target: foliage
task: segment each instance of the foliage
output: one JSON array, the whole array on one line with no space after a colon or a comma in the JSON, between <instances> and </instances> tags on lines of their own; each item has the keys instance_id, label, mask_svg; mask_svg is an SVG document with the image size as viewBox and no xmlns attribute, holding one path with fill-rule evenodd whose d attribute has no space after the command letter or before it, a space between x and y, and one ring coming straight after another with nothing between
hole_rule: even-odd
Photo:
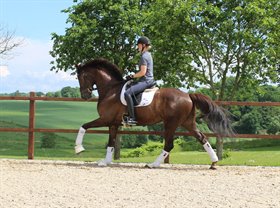
<instances>
[{"instance_id":1,"label":"foliage","mask_svg":"<svg viewBox=\"0 0 280 208\"><path fill-rule=\"evenodd\" d=\"M147 143L148 139L147 140L147 135L137 135L131 134L133 135L122 135L121 140L121 147L124 148L133 148L140 147L142 145Z\"/></svg>"},{"instance_id":2,"label":"foliage","mask_svg":"<svg viewBox=\"0 0 280 208\"><path fill-rule=\"evenodd\" d=\"M78 87L74 88L73 88L69 86L62 88L61 91L61 96L64 97L71 97L76 98L80 97L80 89Z\"/></svg>"},{"instance_id":3,"label":"foliage","mask_svg":"<svg viewBox=\"0 0 280 208\"><path fill-rule=\"evenodd\" d=\"M280 140L270 139L238 139L236 138L229 141L225 142L224 143L224 148L230 150L234 151L247 150L258 148L262 148L266 147L267 148L280 146Z\"/></svg>"},{"instance_id":4,"label":"foliage","mask_svg":"<svg viewBox=\"0 0 280 208\"><path fill-rule=\"evenodd\" d=\"M52 33L52 39L54 42L52 51L50 53L55 60L50 63L53 65L52 70L75 70L74 65L94 58L103 57L108 59L119 66L122 69L128 67L133 69L135 64L132 60L135 55L135 40L137 36L141 35L142 23L144 22L141 13L142 4L138 1L122 0L84 0L63 11L65 13L69 15L67 21L72 27L66 28L65 35L59 35L55 33Z\"/></svg>"},{"instance_id":5,"label":"foliage","mask_svg":"<svg viewBox=\"0 0 280 208\"><path fill-rule=\"evenodd\" d=\"M54 59L52 70L75 70L74 65L89 59L100 57L105 57L118 65L121 69L134 68L136 57L133 47L138 36L143 34L149 36L152 40L155 65L155 78L163 81L163 85L177 87L192 87L202 84L208 86L211 91L212 98L223 100L227 99L232 100L240 89L253 88L260 83L279 82L279 57L280 17L279 11L280 3L276 0L239 0L235 1L227 0L219 1L215 0L189 1L181 0L177 1L161 0L156 1L102 0L84 0L62 11L68 15L67 21L71 26L65 30L65 35L52 34L54 45L51 54ZM231 79L231 84L227 85L227 79Z\"/></svg>"},{"instance_id":6,"label":"foliage","mask_svg":"<svg viewBox=\"0 0 280 208\"><path fill-rule=\"evenodd\" d=\"M223 151L223 157L222 155L223 159L225 159L231 157L231 153L229 149L225 149L227 150Z\"/></svg>"},{"instance_id":7,"label":"foliage","mask_svg":"<svg viewBox=\"0 0 280 208\"><path fill-rule=\"evenodd\" d=\"M186 140L186 137L181 137L177 138L174 142L176 144L180 146L183 152L184 151L199 151L203 150L203 147L196 139L192 138L187 138Z\"/></svg>"},{"instance_id":8,"label":"foliage","mask_svg":"<svg viewBox=\"0 0 280 208\"><path fill-rule=\"evenodd\" d=\"M148 33L154 41L155 55L157 66L155 69L158 78L163 79L164 85L178 87L187 86L194 86L198 83L209 86L213 96L221 100L226 99L232 100L235 96L240 87L253 87L257 84L269 81L277 82L279 75L277 69L279 62L279 35L280 37L279 22L279 1L263 1L255 0L235 1L227 0L219 1L213 0L193 1L178 1L174 2L165 0L159 0L152 4L150 9L154 12L148 12L148 20L151 26L147 29ZM233 84L230 86L225 86L229 75L233 78Z\"/></svg>"},{"instance_id":9,"label":"foliage","mask_svg":"<svg viewBox=\"0 0 280 208\"><path fill-rule=\"evenodd\" d=\"M266 129L268 134L277 134L278 130L276 129L280 128L279 122L280 118L280 107L270 107L236 106L231 106L226 109L230 112L234 127L237 133L253 133L260 132L265 133ZM269 102L280 102L280 87L271 85L261 85L253 88L249 88L239 87L239 93L236 94L236 100L241 101ZM211 94L211 90L207 88L201 88L196 91L205 94ZM226 84L228 86L232 85L232 78L229 78Z\"/></svg>"},{"instance_id":10,"label":"foliage","mask_svg":"<svg viewBox=\"0 0 280 208\"><path fill-rule=\"evenodd\" d=\"M125 158L138 157L143 156L144 154L144 149L139 147L137 148L132 150L125 154L120 155Z\"/></svg>"},{"instance_id":11,"label":"foliage","mask_svg":"<svg viewBox=\"0 0 280 208\"><path fill-rule=\"evenodd\" d=\"M159 124L155 124L147 126L149 131L163 131L163 124L161 123L157 123ZM154 135L150 134L152 135L148 135L148 139L151 141L158 141L162 142L163 141L163 137L159 135Z\"/></svg>"},{"instance_id":12,"label":"foliage","mask_svg":"<svg viewBox=\"0 0 280 208\"><path fill-rule=\"evenodd\" d=\"M280 116L279 116L280 114L278 114L278 119L276 119L276 117L272 119L271 118L271 122L268 126L267 129L267 133L270 134L275 134L280 133Z\"/></svg>"},{"instance_id":13,"label":"foliage","mask_svg":"<svg viewBox=\"0 0 280 208\"><path fill-rule=\"evenodd\" d=\"M41 137L41 148L55 148L56 144L56 134L54 133L43 133Z\"/></svg>"},{"instance_id":14,"label":"foliage","mask_svg":"<svg viewBox=\"0 0 280 208\"><path fill-rule=\"evenodd\" d=\"M237 133L246 134L256 134L259 128L258 124L260 123L261 116L257 110L254 110L249 113L248 113L243 116L242 117L240 121L235 124L234 129L235 129Z\"/></svg>"},{"instance_id":15,"label":"foliage","mask_svg":"<svg viewBox=\"0 0 280 208\"><path fill-rule=\"evenodd\" d=\"M144 144L139 147L135 149L130 150L125 153L122 154L122 157L126 158L135 157L140 157L146 155L151 155L158 154L161 149L162 151L163 145L161 143L157 143L151 142L150 143Z\"/></svg>"}]
</instances>

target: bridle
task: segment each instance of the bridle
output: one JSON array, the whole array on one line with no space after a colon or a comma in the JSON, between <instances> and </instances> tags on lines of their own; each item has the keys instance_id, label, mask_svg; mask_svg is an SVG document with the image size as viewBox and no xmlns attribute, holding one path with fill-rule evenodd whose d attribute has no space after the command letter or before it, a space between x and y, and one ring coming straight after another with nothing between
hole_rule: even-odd
<instances>
[{"instance_id":1,"label":"bridle","mask_svg":"<svg viewBox=\"0 0 280 208\"><path fill-rule=\"evenodd\" d=\"M90 93L91 93L96 90L97 90L97 87L91 86L93 87L86 88L86 90Z\"/></svg>"}]
</instances>

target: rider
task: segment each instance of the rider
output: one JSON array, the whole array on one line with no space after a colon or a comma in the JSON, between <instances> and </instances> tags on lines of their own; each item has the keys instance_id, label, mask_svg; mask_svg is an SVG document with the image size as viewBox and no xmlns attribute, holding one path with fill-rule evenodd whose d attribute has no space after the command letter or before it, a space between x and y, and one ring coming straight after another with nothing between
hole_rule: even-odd
<instances>
[{"instance_id":1,"label":"rider","mask_svg":"<svg viewBox=\"0 0 280 208\"><path fill-rule=\"evenodd\" d=\"M140 78L137 82L133 82L133 83L129 89L125 92L124 96L127 103L129 116L127 119L126 124L129 125L136 125L137 123L134 110L134 106L132 96L133 94L137 94L142 92L146 89L154 85L153 66L153 61L152 56L149 50L151 47L151 43L148 37L143 36L138 39L137 44L138 50L141 54L141 57L139 63L139 71L133 75L128 76L127 79Z\"/></svg>"}]
</instances>

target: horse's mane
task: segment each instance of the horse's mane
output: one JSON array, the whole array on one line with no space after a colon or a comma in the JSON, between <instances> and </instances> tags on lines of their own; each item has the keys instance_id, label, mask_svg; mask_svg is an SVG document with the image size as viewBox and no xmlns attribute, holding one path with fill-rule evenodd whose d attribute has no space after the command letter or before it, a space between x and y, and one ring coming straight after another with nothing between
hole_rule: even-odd
<instances>
[{"instance_id":1,"label":"horse's mane","mask_svg":"<svg viewBox=\"0 0 280 208\"><path fill-rule=\"evenodd\" d=\"M91 60L86 62L78 67L77 73L79 74L81 71L82 70L89 70L90 68L99 69L104 68L102 69L107 69L110 74L118 80L121 81L123 81L123 78L121 73L118 67L114 64L103 58L99 58L97 59Z\"/></svg>"}]
</instances>

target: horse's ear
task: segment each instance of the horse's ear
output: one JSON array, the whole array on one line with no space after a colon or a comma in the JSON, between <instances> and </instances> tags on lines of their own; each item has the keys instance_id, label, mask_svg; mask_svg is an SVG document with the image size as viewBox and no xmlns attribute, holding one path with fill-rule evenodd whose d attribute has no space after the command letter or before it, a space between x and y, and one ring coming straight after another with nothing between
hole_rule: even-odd
<instances>
[{"instance_id":1,"label":"horse's ear","mask_svg":"<svg viewBox=\"0 0 280 208\"><path fill-rule=\"evenodd\" d=\"M76 64L75 63L76 72L78 75L81 68L82 68L82 64L80 63Z\"/></svg>"},{"instance_id":2,"label":"horse's ear","mask_svg":"<svg viewBox=\"0 0 280 208\"><path fill-rule=\"evenodd\" d=\"M81 63L77 63L79 64L75 64L75 66L77 70L81 67Z\"/></svg>"}]
</instances>

